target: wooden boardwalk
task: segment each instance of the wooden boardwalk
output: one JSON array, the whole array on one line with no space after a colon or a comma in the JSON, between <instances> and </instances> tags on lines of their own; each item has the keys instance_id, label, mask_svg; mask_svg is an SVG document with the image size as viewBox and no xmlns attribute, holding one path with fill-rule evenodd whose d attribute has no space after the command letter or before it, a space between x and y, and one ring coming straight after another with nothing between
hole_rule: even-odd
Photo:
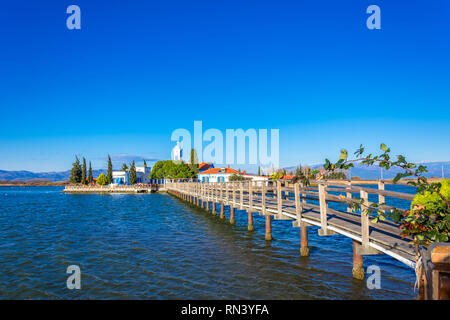
<instances>
[{"instance_id":1,"label":"wooden boardwalk","mask_svg":"<svg viewBox=\"0 0 450 320\"><path fill-rule=\"evenodd\" d=\"M217 204L220 204L220 218L224 218L224 206L230 206L230 223L234 223L235 210L245 210L248 215L248 229L253 231L253 212L265 216L266 226L266 240L272 240L271 227L272 220L292 220L292 227L301 227L301 254L305 256L309 255L307 231L309 226L319 226L319 236L331 236L337 233L353 239L353 276L360 279L364 278L363 255L386 254L414 268L416 263L416 254L415 247L410 244L411 239L400 237L399 225L388 221L370 222L371 218L366 214L352 212L346 204L346 198L355 197L355 192L369 206L368 195L373 194L378 195L378 203L385 203L385 198L389 197L411 201L415 195L384 190L384 182L378 182L378 189L351 185L351 182L344 181L343 183L318 182L316 186L304 187L299 183L293 184L280 181L246 181L242 182L203 183L189 182L166 182L166 188L169 193L209 210L216 214ZM341 203L339 210L330 208L330 203ZM389 210L393 208L384 204L380 209Z\"/></svg>"}]
</instances>

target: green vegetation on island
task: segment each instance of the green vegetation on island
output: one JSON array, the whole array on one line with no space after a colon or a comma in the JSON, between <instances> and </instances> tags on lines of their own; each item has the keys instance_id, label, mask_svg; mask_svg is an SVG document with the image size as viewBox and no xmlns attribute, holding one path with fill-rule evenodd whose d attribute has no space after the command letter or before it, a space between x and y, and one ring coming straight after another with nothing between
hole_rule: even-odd
<instances>
[{"instance_id":1,"label":"green vegetation on island","mask_svg":"<svg viewBox=\"0 0 450 320\"><path fill-rule=\"evenodd\" d=\"M151 179L186 179L195 178L195 174L191 167L182 161L164 160L166 161L160 161L156 162L152 169L150 176Z\"/></svg>"}]
</instances>

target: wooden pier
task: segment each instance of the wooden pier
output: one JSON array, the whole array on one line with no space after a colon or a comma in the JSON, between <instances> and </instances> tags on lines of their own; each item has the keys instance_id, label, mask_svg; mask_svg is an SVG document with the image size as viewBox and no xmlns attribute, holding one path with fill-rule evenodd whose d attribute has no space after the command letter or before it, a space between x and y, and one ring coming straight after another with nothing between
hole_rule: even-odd
<instances>
[{"instance_id":1,"label":"wooden pier","mask_svg":"<svg viewBox=\"0 0 450 320\"><path fill-rule=\"evenodd\" d=\"M350 180L340 183L321 181L314 186L304 187L299 183L293 184L281 181L241 181L239 182L205 183L187 182L166 182L166 188L169 193L212 212L216 215L217 205L220 204L220 218L224 220L224 209L227 205L230 209L230 223L234 224L236 210L245 211L248 216L248 230L253 231L253 213L265 216L265 240L272 241L272 220L292 220L292 226L300 228L300 255L309 256L308 239L308 227L315 226L319 227L318 232L320 236L331 236L340 234L353 239L353 277L359 279L364 279L363 256L367 255L386 254L415 269L416 261L416 251L414 246L410 244L411 239L401 237L398 224L387 221L371 222L370 215L352 212L345 199L357 193L367 206L369 193L377 195L379 204L385 203L385 198L390 197L406 200L412 200L415 195L384 190L384 183L380 181L377 189L351 185ZM343 203L342 211L330 208L329 203ZM381 210L390 210L394 207L382 205Z\"/></svg>"}]
</instances>

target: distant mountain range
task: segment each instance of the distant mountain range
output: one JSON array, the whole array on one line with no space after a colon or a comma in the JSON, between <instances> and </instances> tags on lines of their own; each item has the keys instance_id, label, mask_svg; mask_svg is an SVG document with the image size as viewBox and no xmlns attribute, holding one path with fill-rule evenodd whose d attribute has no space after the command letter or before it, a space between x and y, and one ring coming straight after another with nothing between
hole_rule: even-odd
<instances>
[{"instance_id":1,"label":"distant mountain range","mask_svg":"<svg viewBox=\"0 0 450 320\"><path fill-rule=\"evenodd\" d=\"M39 172L39 173L28 171L10 171L0 170L0 180L16 181L15 180L25 181L33 179L45 179L49 181L65 181L69 179L71 172L70 170L65 171L61 172ZM106 170L93 170L93 177L98 177L103 171L106 175Z\"/></svg>"},{"instance_id":2,"label":"distant mountain range","mask_svg":"<svg viewBox=\"0 0 450 320\"><path fill-rule=\"evenodd\" d=\"M355 163L355 167L351 168L349 173L347 171L347 177L349 174L353 177L358 177L362 179L377 179L381 177L381 171L380 167L375 165L371 166L363 166ZM444 170L444 175L446 178L450 178L450 161L439 162L425 162L417 163L426 167L427 167L428 171L425 175L427 177L442 177L442 167ZM402 172L402 170L398 168L392 168L387 171L383 168L383 179L389 179L394 178L397 173ZM324 168L322 164L308 166L314 169L319 169ZM296 167L287 167L286 170L295 172Z\"/></svg>"},{"instance_id":3,"label":"distant mountain range","mask_svg":"<svg viewBox=\"0 0 450 320\"><path fill-rule=\"evenodd\" d=\"M69 179L70 175L70 170L59 172L39 172L39 173L28 171L10 171L0 170L0 180L14 181L15 180L25 181L33 179L45 179L49 181L65 181ZM363 179L375 179L380 178L381 172L380 167L376 166L367 166L355 165L355 167L350 169L350 175L353 177L357 176ZM424 175L427 177L442 177L442 166L444 169L444 175L446 178L450 178L450 161L443 162L424 162L420 163L428 168L428 172ZM393 178L401 170L397 168L393 168L388 171L383 170L383 178L388 179ZM98 177L102 172L106 174L106 170L99 169L101 170L93 170L93 176ZM324 168L322 164L308 166L314 169L319 169ZM283 168L287 170L295 172L296 166Z\"/></svg>"}]
</instances>

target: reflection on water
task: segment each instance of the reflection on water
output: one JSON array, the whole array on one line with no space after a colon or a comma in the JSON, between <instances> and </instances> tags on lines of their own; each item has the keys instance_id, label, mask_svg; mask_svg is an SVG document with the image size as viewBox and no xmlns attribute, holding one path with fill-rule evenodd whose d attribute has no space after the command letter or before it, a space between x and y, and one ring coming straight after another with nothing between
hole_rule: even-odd
<instances>
[{"instance_id":1,"label":"reflection on water","mask_svg":"<svg viewBox=\"0 0 450 320\"><path fill-rule=\"evenodd\" d=\"M235 226L166 194L106 195L78 195L62 194L59 187L8 188L0 188L0 263L1 267L0 298L25 299L86 298L95 299L348 299L415 299L413 290L414 276L413 270L388 256L365 256L365 267L376 263L382 270L381 290L368 290L363 282L352 279L352 249L351 240L342 236L317 237L317 228L310 228L310 257L299 257L299 229L291 227L291 221L274 221L272 227L274 242L264 241L264 218L258 215L254 216L255 233L246 232L247 215L237 210ZM70 290L66 288L66 267L73 264L81 266L82 290Z\"/></svg>"}]
</instances>

